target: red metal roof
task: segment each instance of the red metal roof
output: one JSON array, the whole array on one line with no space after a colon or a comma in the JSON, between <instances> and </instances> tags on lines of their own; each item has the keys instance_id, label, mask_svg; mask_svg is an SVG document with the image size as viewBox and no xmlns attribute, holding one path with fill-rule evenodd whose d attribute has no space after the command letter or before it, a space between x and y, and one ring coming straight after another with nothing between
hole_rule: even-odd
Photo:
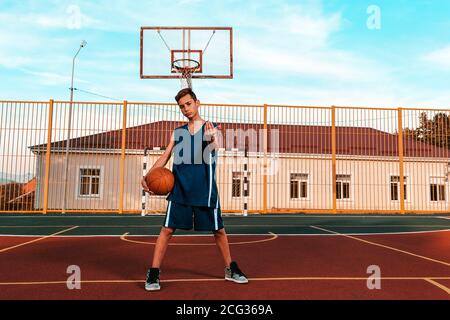
<instances>
[{"instance_id":1,"label":"red metal roof","mask_svg":"<svg viewBox=\"0 0 450 320\"><path fill-rule=\"evenodd\" d=\"M286 125L270 124L267 126L268 132L268 152L315 154L331 154L331 126ZM398 135L366 127L336 127L336 154L341 155L384 156L398 156ZM169 142L172 131L187 122L173 121L159 121L126 129L126 140L125 147L129 150L142 150L146 148L152 149L156 147L165 148ZM263 124L241 123L220 123L223 136L221 147L232 148L240 147L238 141L243 141L246 133L253 132L252 144L248 151L262 151L262 134ZM71 150L108 149L121 149L122 139L122 130L115 130L72 139L70 145ZM403 139L404 157L419 157L450 158L450 150L414 140L404 135ZM52 149L65 150L66 146L66 140L51 143ZM45 152L46 144L30 147L34 152ZM233 142L227 145L227 134L237 135ZM279 144L278 149L274 143L277 136L270 136L278 130ZM229 141L232 137L228 136Z\"/></svg>"}]
</instances>

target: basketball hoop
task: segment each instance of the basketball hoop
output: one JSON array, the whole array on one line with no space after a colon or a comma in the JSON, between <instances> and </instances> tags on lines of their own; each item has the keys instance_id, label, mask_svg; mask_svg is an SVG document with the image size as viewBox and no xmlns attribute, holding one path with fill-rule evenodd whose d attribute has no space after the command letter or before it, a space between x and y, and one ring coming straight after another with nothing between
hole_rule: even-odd
<instances>
[{"instance_id":1,"label":"basketball hoop","mask_svg":"<svg viewBox=\"0 0 450 320\"><path fill-rule=\"evenodd\" d=\"M189 26L142 26L140 32L140 79L182 79L184 84L189 86L187 79L233 79L233 30L231 27Z\"/></svg>"},{"instance_id":2,"label":"basketball hoop","mask_svg":"<svg viewBox=\"0 0 450 320\"><path fill-rule=\"evenodd\" d=\"M178 59L173 61L172 66L172 70L176 73L178 73L181 81L181 87L184 88L191 88L192 90L192 74L196 72L196 71L200 69L200 64L198 61L191 59Z\"/></svg>"}]
</instances>

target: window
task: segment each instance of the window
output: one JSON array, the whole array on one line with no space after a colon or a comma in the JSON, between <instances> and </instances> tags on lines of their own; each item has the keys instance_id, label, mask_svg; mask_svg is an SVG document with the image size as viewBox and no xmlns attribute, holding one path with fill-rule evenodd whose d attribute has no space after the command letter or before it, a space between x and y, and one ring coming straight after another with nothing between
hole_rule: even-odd
<instances>
[{"instance_id":1,"label":"window","mask_svg":"<svg viewBox=\"0 0 450 320\"><path fill-rule=\"evenodd\" d=\"M240 197L241 195L241 173L239 172L233 172L232 175L232 197Z\"/></svg>"},{"instance_id":2,"label":"window","mask_svg":"<svg viewBox=\"0 0 450 320\"><path fill-rule=\"evenodd\" d=\"M100 197L100 169L94 168L80 168L79 183L79 196L87 198L92 197Z\"/></svg>"},{"instance_id":3,"label":"window","mask_svg":"<svg viewBox=\"0 0 450 320\"><path fill-rule=\"evenodd\" d=\"M431 201L445 201L445 185L443 184L430 184L430 197Z\"/></svg>"},{"instance_id":4,"label":"window","mask_svg":"<svg viewBox=\"0 0 450 320\"><path fill-rule=\"evenodd\" d=\"M439 201L445 201L446 199L446 187L445 189L446 184L445 177L430 177L430 199L432 202Z\"/></svg>"},{"instance_id":5,"label":"window","mask_svg":"<svg viewBox=\"0 0 450 320\"><path fill-rule=\"evenodd\" d=\"M247 177L244 177L244 173L242 172L232 172L232 196L233 198L237 197L241 197L242 194L244 197L248 197L250 194L250 172L247 172ZM247 186L247 188L244 188L245 183Z\"/></svg>"},{"instance_id":6,"label":"window","mask_svg":"<svg viewBox=\"0 0 450 320\"><path fill-rule=\"evenodd\" d=\"M293 199L304 199L308 197L308 174L298 173L291 173L290 176L290 198Z\"/></svg>"},{"instance_id":7,"label":"window","mask_svg":"<svg viewBox=\"0 0 450 320\"><path fill-rule=\"evenodd\" d=\"M400 183L400 177L398 176L391 176L390 181L391 200L394 201L399 200L400 196L400 191L399 187ZM408 199L407 198L407 192L406 183L407 177L404 177L404 187L403 185L404 191L404 200Z\"/></svg>"},{"instance_id":8,"label":"window","mask_svg":"<svg viewBox=\"0 0 450 320\"><path fill-rule=\"evenodd\" d=\"M337 174L336 177L336 199L350 199L350 175Z\"/></svg>"}]
</instances>

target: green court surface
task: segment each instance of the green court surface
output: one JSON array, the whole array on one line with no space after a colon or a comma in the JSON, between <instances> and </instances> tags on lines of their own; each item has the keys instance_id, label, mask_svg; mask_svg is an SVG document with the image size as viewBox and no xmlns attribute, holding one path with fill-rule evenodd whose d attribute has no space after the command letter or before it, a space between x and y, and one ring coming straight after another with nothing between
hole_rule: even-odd
<instances>
[{"instance_id":1,"label":"green court surface","mask_svg":"<svg viewBox=\"0 0 450 320\"><path fill-rule=\"evenodd\" d=\"M413 215L397 216L373 215L282 215L275 215L223 216L225 227L228 234L255 234L266 235L270 233L281 235L329 235L334 233L345 234L376 234L430 232L437 231L450 230L450 216L436 215L431 216ZM31 236L40 236L51 235L72 227L77 227L64 232L59 236L123 236L126 232L128 236L149 235L158 235L164 219L162 215L153 216L91 215L0 215L0 235ZM177 230L175 235L210 234L209 232L200 232Z\"/></svg>"}]
</instances>

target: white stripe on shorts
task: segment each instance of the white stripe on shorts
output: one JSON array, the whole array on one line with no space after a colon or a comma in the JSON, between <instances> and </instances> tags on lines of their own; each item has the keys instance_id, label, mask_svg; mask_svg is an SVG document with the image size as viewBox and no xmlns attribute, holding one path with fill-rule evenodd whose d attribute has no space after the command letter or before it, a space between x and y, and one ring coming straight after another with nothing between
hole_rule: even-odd
<instances>
[{"instance_id":1,"label":"white stripe on shorts","mask_svg":"<svg viewBox=\"0 0 450 320\"><path fill-rule=\"evenodd\" d=\"M209 171L210 175L209 184L209 193L208 202L208 206L210 206L211 195L212 191L212 163L211 152L209 155Z\"/></svg>"},{"instance_id":2,"label":"white stripe on shorts","mask_svg":"<svg viewBox=\"0 0 450 320\"><path fill-rule=\"evenodd\" d=\"M171 201L169 201L168 207L166 215L166 221L164 226L167 227L168 227L169 223L170 212L171 206Z\"/></svg>"},{"instance_id":3,"label":"white stripe on shorts","mask_svg":"<svg viewBox=\"0 0 450 320\"><path fill-rule=\"evenodd\" d=\"M219 200L217 198L216 208L214 210L214 216L215 226L215 230L218 230L218 213L217 215L218 211L217 212L218 208L218 204Z\"/></svg>"}]
</instances>

